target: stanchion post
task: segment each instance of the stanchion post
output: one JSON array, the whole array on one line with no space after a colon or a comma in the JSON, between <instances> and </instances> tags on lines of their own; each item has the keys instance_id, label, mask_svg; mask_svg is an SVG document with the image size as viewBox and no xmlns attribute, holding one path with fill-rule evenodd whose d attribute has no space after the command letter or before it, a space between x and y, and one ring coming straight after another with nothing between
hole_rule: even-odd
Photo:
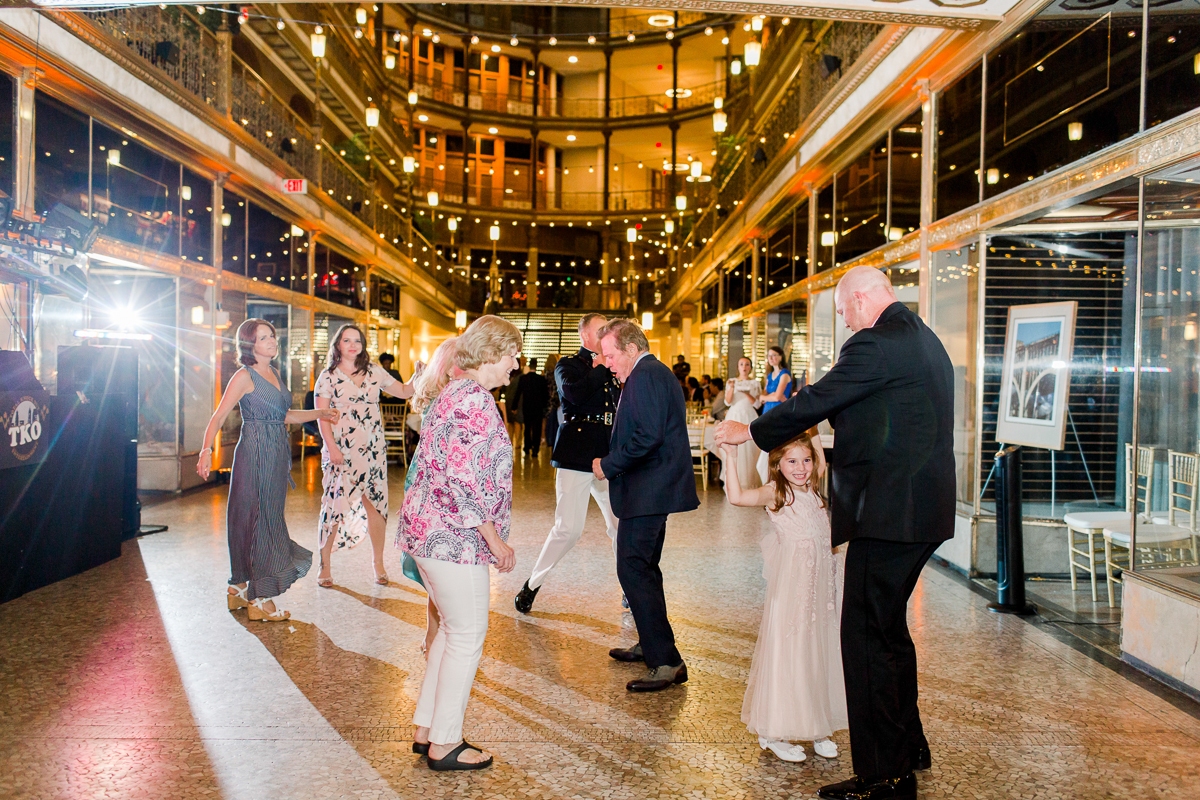
<instances>
[{"instance_id":1,"label":"stanchion post","mask_svg":"<svg viewBox=\"0 0 1200 800\"><path fill-rule=\"evenodd\" d=\"M1021 446L1010 446L998 452L995 457L996 534L997 558L997 601L988 605L989 611L1022 615L1034 614L1036 610L1025 600L1025 577L1023 556Z\"/></svg>"}]
</instances>

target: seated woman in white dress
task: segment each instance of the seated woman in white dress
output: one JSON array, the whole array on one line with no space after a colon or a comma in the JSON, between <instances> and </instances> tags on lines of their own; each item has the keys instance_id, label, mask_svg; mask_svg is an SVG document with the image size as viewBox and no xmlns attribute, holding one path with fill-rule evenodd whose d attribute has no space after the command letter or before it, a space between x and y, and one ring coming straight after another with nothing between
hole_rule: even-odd
<instances>
[{"instance_id":1,"label":"seated woman in white dress","mask_svg":"<svg viewBox=\"0 0 1200 800\"><path fill-rule=\"evenodd\" d=\"M743 357L738 361L738 377L730 379L725 390L725 400L728 406L724 419L736 421L748 425L759 417L756 408L760 403L760 398L763 392L761 384L753 375L753 363L749 358ZM738 473L742 482L742 488L751 489L761 486L766 477L757 470L761 450L750 440L737 447ZM723 455L722 481L724 481L728 457Z\"/></svg>"}]
</instances>

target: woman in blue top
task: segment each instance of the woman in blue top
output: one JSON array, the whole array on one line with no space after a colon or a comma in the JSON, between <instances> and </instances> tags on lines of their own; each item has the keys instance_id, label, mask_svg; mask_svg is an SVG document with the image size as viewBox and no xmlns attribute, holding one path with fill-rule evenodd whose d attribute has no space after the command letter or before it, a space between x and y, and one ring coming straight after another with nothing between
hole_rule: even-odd
<instances>
[{"instance_id":1,"label":"woman in blue top","mask_svg":"<svg viewBox=\"0 0 1200 800\"><path fill-rule=\"evenodd\" d=\"M766 413L779 405L791 396L794 389L792 377L782 349L777 346L773 346L768 349L767 358L769 369L766 381L766 392L762 397L762 413Z\"/></svg>"}]
</instances>

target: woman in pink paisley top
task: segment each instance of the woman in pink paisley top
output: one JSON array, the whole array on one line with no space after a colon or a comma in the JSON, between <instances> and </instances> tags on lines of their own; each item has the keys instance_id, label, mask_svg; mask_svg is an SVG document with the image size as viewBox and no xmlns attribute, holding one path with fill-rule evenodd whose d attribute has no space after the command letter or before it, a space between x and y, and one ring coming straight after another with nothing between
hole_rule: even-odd
<instances>
[{"instance_id":1,"label":"woman in pink paisley top","mask_svg":"<svg viewBox=\"0 0 1200 800\"><path fill-rule=\"evenodd\" d=\"M515 567L515 553L506 543L509 533L512 497L512 445L490 390L505 385L517 366L523 339L516 326L491 314L478 319L458 339L455 360L463 375L445 386L426 414L414 463L417 473L402 505L397 544L415 560L424 584L441 616L441 624L428 650L426 671L414 716L414 752L428 755L429 768L439 771L481 769L491 765L492 757L462 739L463 719L486 636L489 611L489 564L506 573Z\"/></svg>"}]
</instances>

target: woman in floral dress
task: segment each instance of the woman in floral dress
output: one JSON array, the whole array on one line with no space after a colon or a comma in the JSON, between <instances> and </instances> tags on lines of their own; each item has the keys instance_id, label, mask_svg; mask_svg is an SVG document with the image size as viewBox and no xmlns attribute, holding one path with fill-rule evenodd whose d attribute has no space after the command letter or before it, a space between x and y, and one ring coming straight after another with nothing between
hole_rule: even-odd
<instances>
[{"instance_id":1,"label":"woman in floral dress","mask_svg":"<svg viewBox=\"0 0 1200 800\"><path fill-rule=\"evenodd\" d=\"M316 408L336 408L343 414L338 425L320 424L322 440L323 493L319 526L320 567L317 584L325 589L333 586L330 563L332 550L355 546L366 535L371 539L375 582L381 586L389 583L383 561L388 501L386 450L379 401L381 392L404 400L412 396L414 386L397 381L381 367L370 363L362 331L354 324L342 325L331 341L326 368L319 376L314 390Z\"/></svg>"}]
</instances>

